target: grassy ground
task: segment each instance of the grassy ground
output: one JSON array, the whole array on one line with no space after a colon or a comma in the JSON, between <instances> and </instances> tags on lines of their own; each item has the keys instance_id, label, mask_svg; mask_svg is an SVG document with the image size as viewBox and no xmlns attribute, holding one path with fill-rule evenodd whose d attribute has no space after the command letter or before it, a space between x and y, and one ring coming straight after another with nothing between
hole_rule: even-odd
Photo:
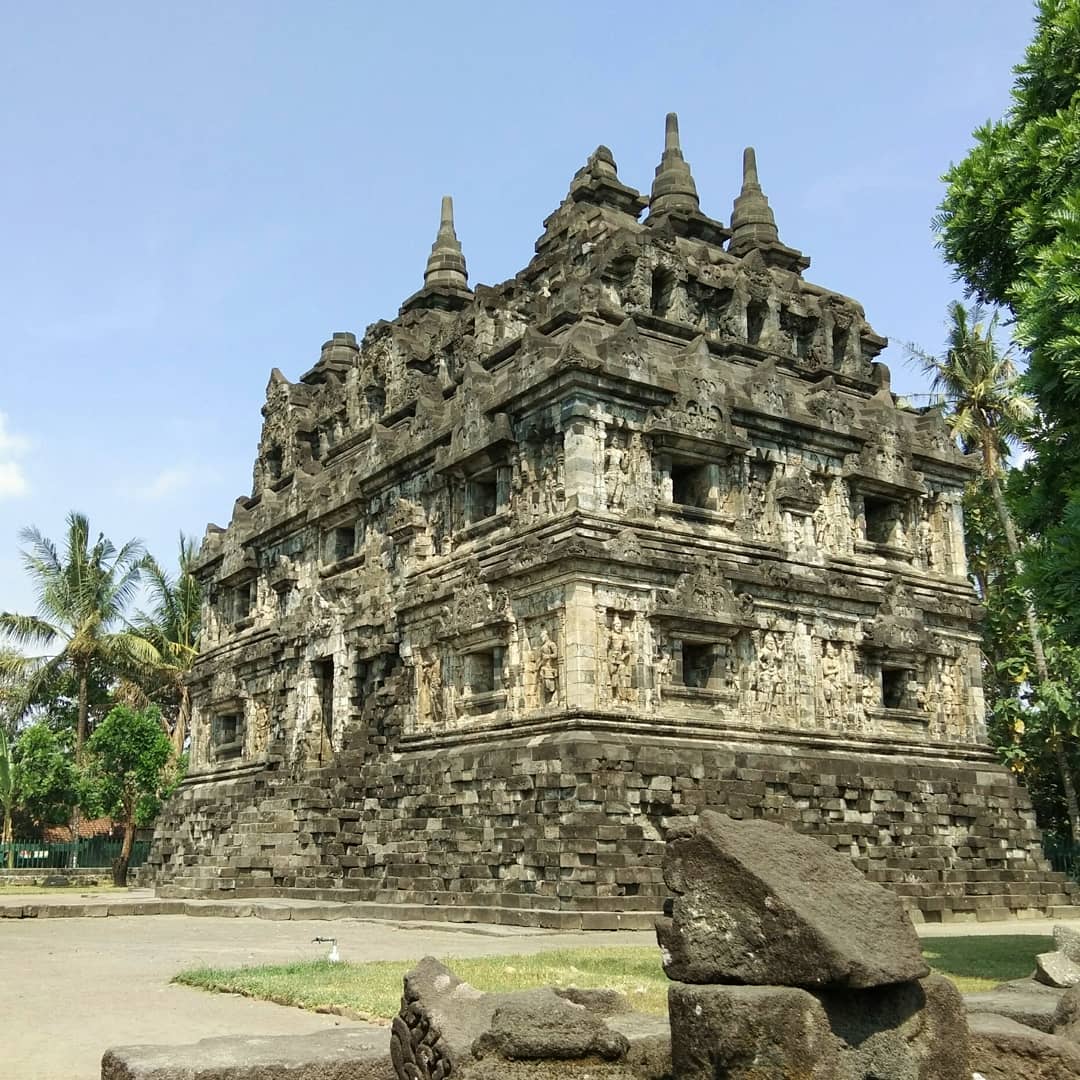
<instances>
[{"instance_id":1,"label":"grassy ground","mask_svg":"<svg viewBox=\"0 0 1080 1080\"><path fill-rule=\"evenodd\" d=\"M316 962L232 969L197 968L180 973L174 982L213 991L228 992L318 1011L327 1011L358 1018L384 1020L396 1015L400 1002L402 978L413 962L384 962L357 964ZM444 962L461 978L483 991L500 991L544 986L611 987L627 995L636 1010L661 1014L666 1013L668 981L661 968L658 950L652 947L563 950L507 957L445 958ZM965 992L990 989L1002 982L1032 974L1035 954L1052 949L1052 940L1046 937L1015 935L936 939L926 942L924 954L932 968L950 978Z\"/></svg>"}]
</instances>

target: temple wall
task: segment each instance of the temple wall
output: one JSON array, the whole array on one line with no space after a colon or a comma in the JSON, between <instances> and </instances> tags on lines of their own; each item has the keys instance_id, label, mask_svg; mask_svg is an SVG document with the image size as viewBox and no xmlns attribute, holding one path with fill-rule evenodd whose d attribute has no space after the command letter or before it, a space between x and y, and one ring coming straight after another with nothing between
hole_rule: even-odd
<instances>
[{"instance_id":1,"label":"temple wall","mask_svg":"<svg viewBox=\"0 0 1080 1080\"><path fill-rule=\"evenodd\" d=\"M398 915L575 927L648 926L666 898L659 865L667 821L709 807L782 821L851 855L868 876L898 891L916 919L932 920L1044 913L1070 902L1062 876L1047 873L1029 800L1005 769L982 758L907 756L852 744L792 746L789 739L732 742L634 734L615 728L607 733L565 733L487 743L434 746L372 757L344 754L336 765L297 779L272 765L232 780L192 778L184 784L159 823L151 861L161 896L289 896L391 904Z\"/></svg>"}]
</instances>

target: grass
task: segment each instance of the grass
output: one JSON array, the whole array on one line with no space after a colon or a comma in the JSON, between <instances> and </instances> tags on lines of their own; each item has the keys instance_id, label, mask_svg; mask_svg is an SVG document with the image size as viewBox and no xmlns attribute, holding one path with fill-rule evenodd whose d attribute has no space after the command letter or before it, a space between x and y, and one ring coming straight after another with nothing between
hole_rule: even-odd
<instances>
[{"instance_id":1,"label":"grass","mask_svg":"<svg viewBox=\"0 0 1080 1080\"><path fill-rule=\"evenodd\" d=\"M182 972L173 979L177 983L216 992L226 992L308 1009L368 1020L387 1020L398 1012L403 976L413 965L413 961L356 964L309 961L290 964L226 969L203 967ZM666 1014L668 981L661 968L658 949L649 947L573 949L500 957L444 958L444 962L461 978L483 991L502 991L543 986L592 988L609 987L625 993L637 1011ZM990 989L1002 982L1032 974L1035 954L1052 949L1052 939L1039 936L1011 935L931 939L924 942L924 955L933 969L953 980L964 993Z\"/></svg>"},{"instance_id":2,"label":"grass","mask_svg":"<svg viewBox=\"0 0 1080 1080\"><path fill-rule=\"evenodd\" d=\"M1002 982L1031 976L1035 968L1035 955L1054 950L1053 938L1047 936L1027 935L989 935L949 938L929 938L923 940L923 955L933 969L949 978L965 993L991 990Z\"/></svg>"}]
</instances>

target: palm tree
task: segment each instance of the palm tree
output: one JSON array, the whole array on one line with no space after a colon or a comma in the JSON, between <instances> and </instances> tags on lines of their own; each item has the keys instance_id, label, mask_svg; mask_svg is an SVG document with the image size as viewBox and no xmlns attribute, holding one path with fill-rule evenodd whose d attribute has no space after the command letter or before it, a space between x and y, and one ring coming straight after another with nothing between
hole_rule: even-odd
<instances>
[{"instance_id":1,"label":"palm tree","mask_svg":"<svg viewBox=\"0 0 1080 1080\"><path fill-rule=\"evenodd\" d=\"M30 659L20 705L23 713L35 702L38 692L65 667L75 676L78 690L76 757L80 762L87 733L91 668L96 664L111 672L118 672L134 663L146 663L153 659L148 643L123 625L124 612L136 593L140 581L144 552L140 542L131 540L118 549L100 533L91 547L88 518L72 511L68 516L63 557L54 543L33 527L22 530L19 538L28 547L21 552L24 567L33 580L38 610L36 615L0 613L0 633L18 648L40 648L44 654Z\"/></svg>"},{"instance_id":2,"label":"palm tree","mask_svg":"<svg viewBox=\"0 0 1080 1080\"><path fill-rule=\"evenodd\" d=\"M14 763L12 758L11 747L5 729L0 725L0 809L3 819L2 833L0 839L7 855L7 865L9 869L14 867L15 850L13 836L12 817L17 799L17 788Z\"/></svg>"},{"instance_id":3,"label":"palm tree","mask_svg":"<svg viewBox=\"0 0 1080 1080\"><path fill-rule=\"evenodd\" d=\"M1018 577L1023 573L1021 550L1015 525L1000 484L1011 445L1031 423L1035 412L1033 401L1021 389L1019 375L1008 348L1001 350L994 337L998 329L997 312L984 324L980 306L968 310L958 300L949 305L949 328L945 352L940 356L931 355L913 345L906 346L909 354L921 364L924 373L930 378L931 392L942 396L947 407L946 420L964 452L980 454L983 480L993 500ZM1080 842L1080 806L1065 751L1062 732L1056 724L1050 736L1064 790L1074 842ZM1037 676L1041 685L1049 684L1049 674L1038 616L1030 594L1025 592L1025 614Z\"/></svg>"},{"instance_id":4,"label":"palm tree","mask_svg":"<svg viewBox=\"0 0 1080 1080\"><path fill-rule=\"evenodd\" d=\"M67 529L62 557L55 544L33 526L21 531L23 565L32 578L37 600L37 614L0 613L0 633L19 649L41 649L43 654L26 660L24 681L15 712L24 715L65 669L74 676L77 688L76 764L82 764L88 724L91 671L96 667L112 674L153 660L153 648L123 624L124 613L138 588L144 551L140 542L131 540L118 549L100 533L91 546L89 522L86 516L73 512L67 516ZM77 845L80 813L77 805L72 811L72 842Z\"/></svg>"},{"instance_id":5,"label":"palm tree","mask_svg":"<svg viewBox=\"0 0 1080 1080\"><path fill-rule=\"evenodd\" d=\"M142 563L146 583L155 602L151 613L139 612L133 624L134 631L148 642L157 653L144 674L146 698L156 700L165 695L175 707L175 721L172 728L172 740L177 755L182 755L189 727L191 707L187 677L198 653L201 613L201 587L192 573L196 554L195 541L180 534L177 578L173 578L149 555Z\"/></svg>"}]
</instances>

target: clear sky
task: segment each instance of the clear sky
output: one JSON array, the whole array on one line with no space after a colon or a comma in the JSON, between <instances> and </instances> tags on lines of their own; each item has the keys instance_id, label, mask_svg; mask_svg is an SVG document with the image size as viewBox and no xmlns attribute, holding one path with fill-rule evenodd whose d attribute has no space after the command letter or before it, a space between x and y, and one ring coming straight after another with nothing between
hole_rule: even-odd
<instances>
[{"instance_id":1,"label":"clear sky","mask_svg":"<svg viewBox=\"0 0 1080 1080\"><path fill-rule=\"evenodd\" d=\"M903 361L902 342L941 346L946 303L961 294L934 248L929 221L942 192L939 175L969 149L973 127L1005 111L1014 66L1031 35L1033 7L1025 0L718 0L512 3L140 2L0 4L0 609L29 610L33 603L17 559L17 530L30 522L58 539L68 510L79 509L116 542L140 536L160 559L172 561L179 530L201 536L208 520L227 524L235 497L248 493L267 377L275 365L294 380L313 364L326 337L394 316L401 301L420 285L443 193L451 193L472 282L500 282L526 265L542 223L597 143L611 147L623 181L647 190L662 147L664 113L675 109L705 212L727 221L738 188L742 147L753 144L783 240L814 259L806 277L861 300L874 327L894 342L885 355L900 393L922 389Z\"/></svg>"}]
</instances>

